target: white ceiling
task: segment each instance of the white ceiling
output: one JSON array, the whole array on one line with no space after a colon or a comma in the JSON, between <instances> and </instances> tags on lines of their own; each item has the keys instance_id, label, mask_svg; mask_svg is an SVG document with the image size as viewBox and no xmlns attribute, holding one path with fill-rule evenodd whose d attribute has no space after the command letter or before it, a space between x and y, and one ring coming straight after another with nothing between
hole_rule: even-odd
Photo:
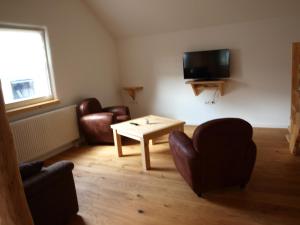
<instances>
[{"instance_id":1,"label":"white ceiling","mask_svg":"<svg viewBox=\"0 0 300 225\"><path fill-rule=\"evenodd\" d=\"M123 38L160 33L196 28L240 22L264 19L268 18L295 15L300 13L300 0L85 0L90 7L100 19L104 26L117 38Z\"/></svg>"}]
</instances>

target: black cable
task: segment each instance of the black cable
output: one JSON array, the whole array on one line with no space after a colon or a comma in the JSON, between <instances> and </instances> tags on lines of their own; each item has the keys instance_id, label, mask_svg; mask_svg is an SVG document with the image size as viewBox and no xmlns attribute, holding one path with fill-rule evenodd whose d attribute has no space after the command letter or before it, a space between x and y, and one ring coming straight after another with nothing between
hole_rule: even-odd
<instances>
[{"instance_id":1,"label":"black cable","mask_svg":"<svg viewBox=\"0 0 300 225\"><path fill-rule=\"evenodd\" d=\"M216 102L216 97L218 90L217 88L214 93L213 100L212 99L212 104L215 104Z\"/></svg>"}]
</instances>

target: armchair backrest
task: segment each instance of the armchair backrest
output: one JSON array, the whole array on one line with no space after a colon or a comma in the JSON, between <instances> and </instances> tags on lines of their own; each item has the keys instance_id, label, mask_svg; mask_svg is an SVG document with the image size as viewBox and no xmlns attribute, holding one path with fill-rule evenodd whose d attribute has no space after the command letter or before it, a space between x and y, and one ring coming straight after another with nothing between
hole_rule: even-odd
<instances>
[{"instance_id":1,"label":"armchair backrest","mask_svg":"<svg viewBox=\"0 0 300 225\"><path fill-rule=\"evenodd\" d=\"M208 154L213 154L220 153L220 148L222 149L226 147L226 149L231 149L225 146L229 146L236 150L245 145L245 143L249 143L252 139L253 130L251 125L247 122L241 119L235 118L224 118L222 119L218 119L212 120L198 126L194 132L193 137L193 144L196 151L200 153L205 149L209 149Z\"/></svg>"},{"instance_id":2,"label":"armchair backrest","mask_svg":"<svg viewBox=\"0 0 300 225\"><path fill-rule=\"evenodd\" d=\"M202 181L211 187L205 187L208 189L215 186L222 185L228 185L236 183L245 173L244 169L248 159L249 152L252 148L253 144L252 137L253 132L252 127L249 123L241 119L235 118L226 118L222 119L218 119L207 122L197 127L192 138L195 151L199 154L199 158L201 162L201 171Z\"/></svg>"},{"instance_id":3,"label":"armchair backrest","mask_svg":"<svg viewBox=\"0 0 300 225\"><path fill-rule=\"evenodd\" d=\"M102 111L102 107L99 101L95 98L90 98L82 100L78 106L78 114L79 118L85 115L96 113L98 113Z\"/></svg>"}]
</instances>

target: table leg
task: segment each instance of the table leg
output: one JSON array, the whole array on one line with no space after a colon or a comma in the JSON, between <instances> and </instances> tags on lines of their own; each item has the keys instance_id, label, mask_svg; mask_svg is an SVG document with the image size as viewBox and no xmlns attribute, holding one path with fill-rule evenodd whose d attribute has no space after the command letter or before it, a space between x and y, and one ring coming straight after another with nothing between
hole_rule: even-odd
<instances>
[{"instance_id":1,"label":"table leg","mask_svg":"<svg viewBox=\"0 0 300 225\"><path fill-rule=\"evenodd\" d=\"M141 139L141 149L142 159L143 169L145 170L149 170L150 168L150 164L149 147L149 140Z\"/></svg>"},{"instance_id":2,"label":"table leg","mask_svg":"<svg viewBox=\"0 0 300 225\"><path fill-rule=\"evenodd\" d=\"M118 131L114 129L113 132L114 141L115 149L117 150L119 158L120 157L122 157L123 156L122 149L121 136L116 132Z\"/></svg>"}]
</instances>

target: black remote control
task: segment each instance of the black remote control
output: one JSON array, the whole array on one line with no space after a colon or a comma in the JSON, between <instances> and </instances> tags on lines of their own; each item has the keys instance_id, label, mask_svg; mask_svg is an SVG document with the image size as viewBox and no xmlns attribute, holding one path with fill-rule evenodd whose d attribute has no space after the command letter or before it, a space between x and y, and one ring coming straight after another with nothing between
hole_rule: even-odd
<instances>
[{"instance_id":1,"label":"black remote control","mask_svg":"<svg viewBox=\"0 0 300 225\"><path fill-rule=\"evenodd\" d=\"M137 126L139 126L139 124L138 123L130 122L130 124Z\"/></svg>"}]
</instances>

